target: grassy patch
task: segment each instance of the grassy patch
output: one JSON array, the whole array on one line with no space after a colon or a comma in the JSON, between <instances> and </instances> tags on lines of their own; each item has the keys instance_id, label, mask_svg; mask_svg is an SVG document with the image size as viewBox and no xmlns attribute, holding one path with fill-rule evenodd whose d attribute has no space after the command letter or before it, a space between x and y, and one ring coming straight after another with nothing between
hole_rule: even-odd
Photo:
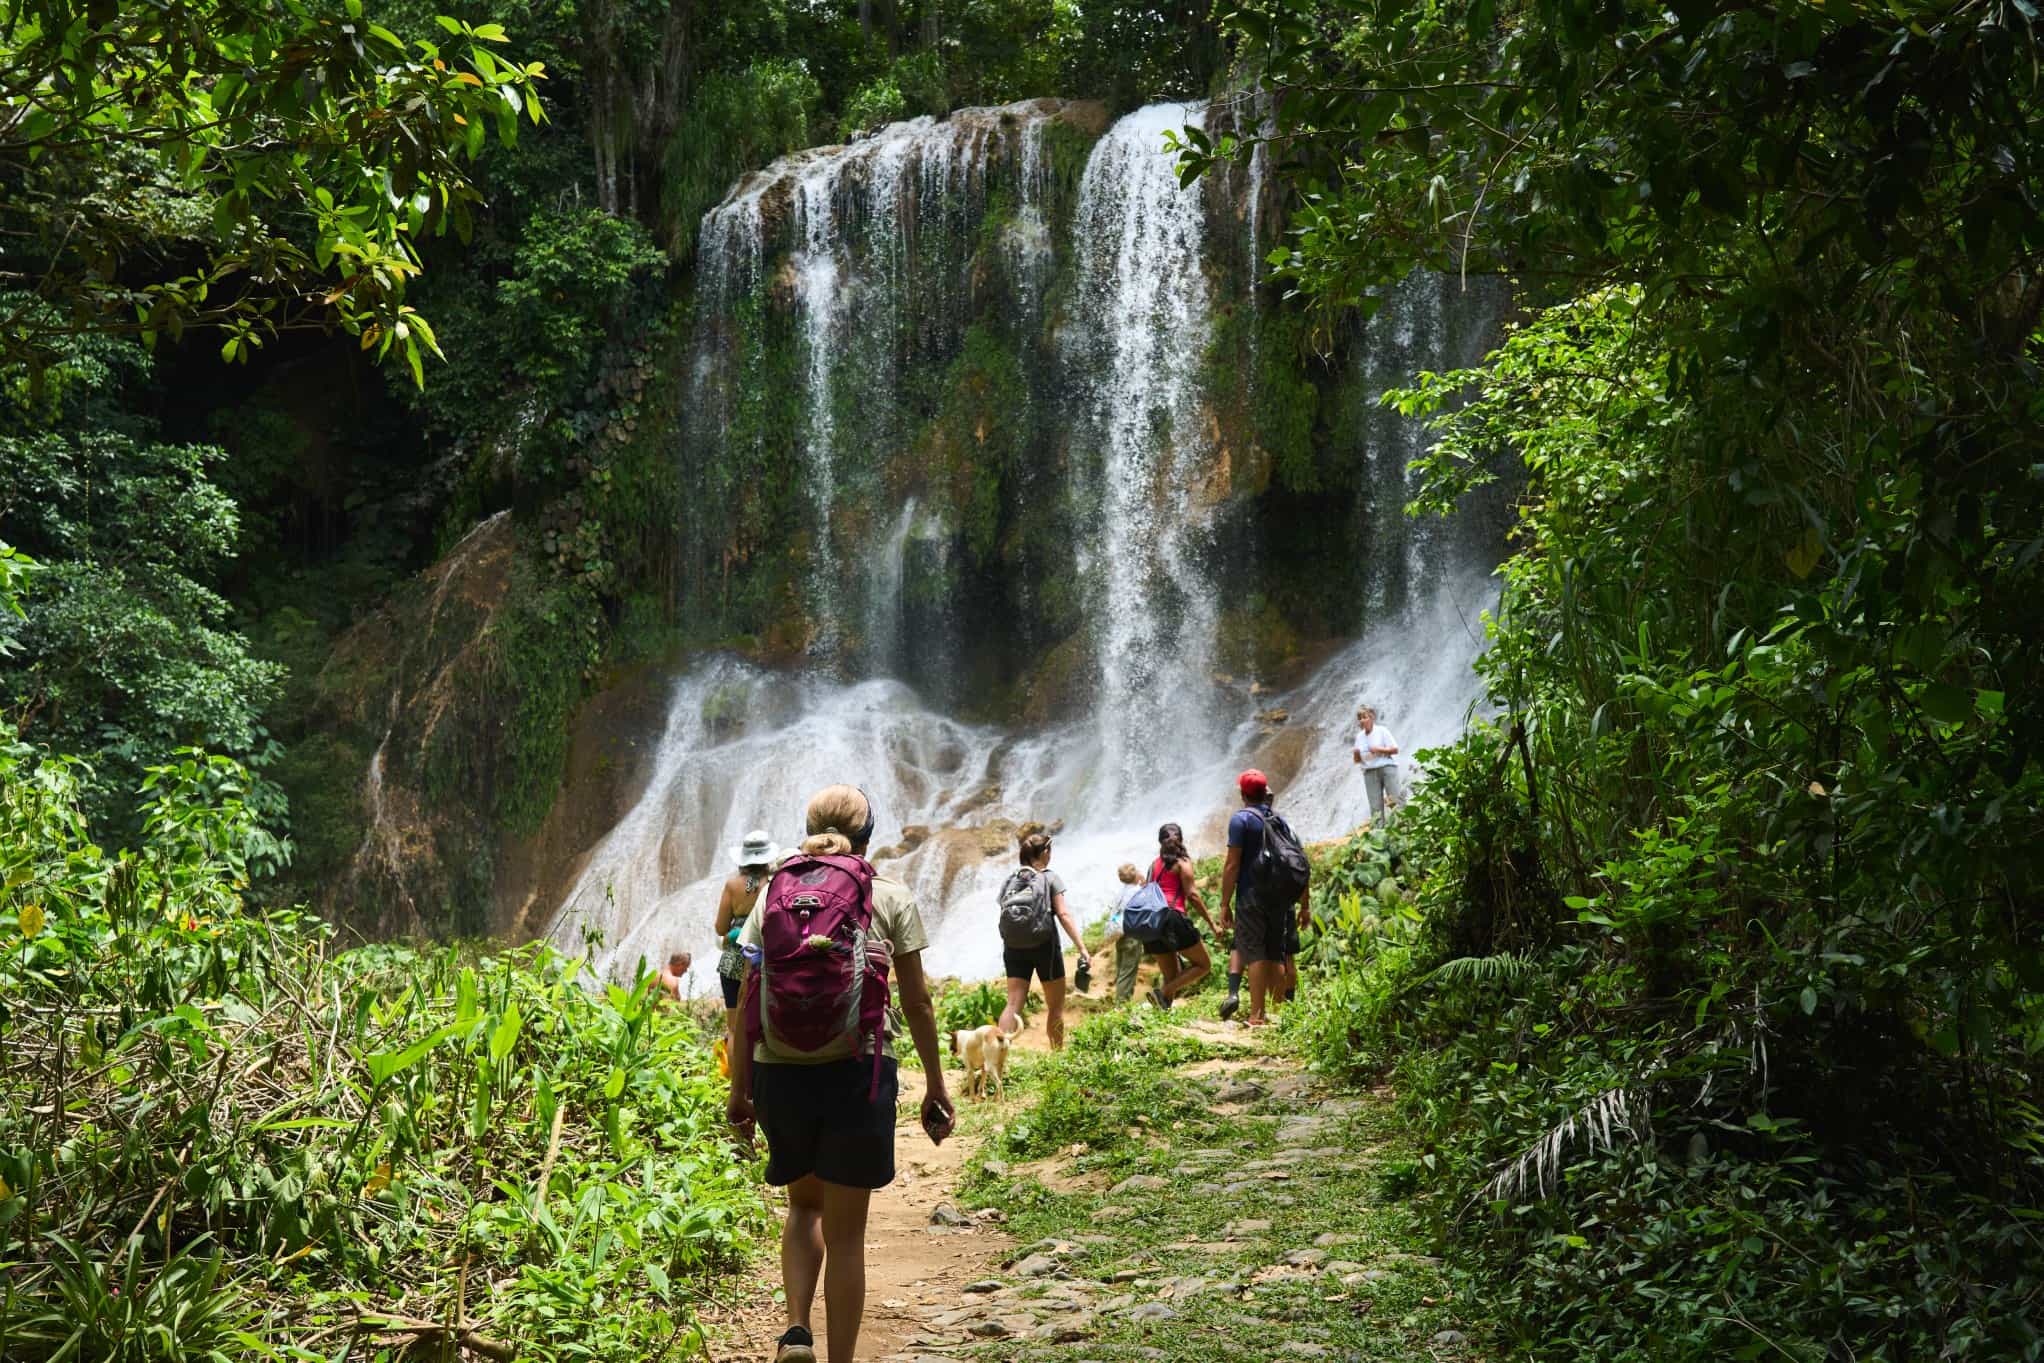
<instances>
[{"instance_id":1,"label":"grassy patch","mask_svg":"<svg viewBox=\"0 0 2044 1363\"><path fill-rule=\"evenodd\" d=\"M963 1190L968 1203L1001 1208L1019 1244L1053 1253L1059 1271L1023 1282L1017 1304L1049 1311L1063 1296L1083 1298L1084 1341L1060 1345L1011 1338L975 1347L980 1357L1211 1360L1277 1357L1383 1360L1484 1356L1482 1326L1426 1243L1418 1212L1393 1193L1409 1187L1412 1159L1387 1102L1369 1095L1314 1087L1292 1060L1204 1038L1188 1024L1204 1009L1103 1014L1078 1029L1064 1054L1028 1057L1014 1079L1030 1106L1004 1120L977 1114L989 1136ZM1242 1062L1223 1071L1187 1074L1191 1061L1232 1057ZM1081 1191L1054 1191L1044 1175L1081 1182ZM1022 1157L1048 1162L1018 1168Z\"/></svg>"}]
</instances>

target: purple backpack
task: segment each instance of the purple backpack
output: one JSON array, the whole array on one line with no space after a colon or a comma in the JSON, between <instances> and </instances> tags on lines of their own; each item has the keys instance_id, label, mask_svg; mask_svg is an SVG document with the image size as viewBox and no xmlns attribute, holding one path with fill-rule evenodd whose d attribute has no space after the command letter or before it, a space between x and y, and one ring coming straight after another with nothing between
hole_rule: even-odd
<instances>
[{"instance_id":1,"label":"purple backpack","mask_svg":"<svg viewBox=\"0 0 2044 1363\"><path fill-rule=\"evenodd\" d=\"M872 865L851 854L793 857L778 870L769 885L761 915L761 960L742 1003L749 1040L786 1055L813 1054L846 1037L852 1037L854 1054L873 1056L873 1079L868 1101L877 1096L879 1067L888 1007L889 943L873 934Z\"/></svg>"}]
</instances>

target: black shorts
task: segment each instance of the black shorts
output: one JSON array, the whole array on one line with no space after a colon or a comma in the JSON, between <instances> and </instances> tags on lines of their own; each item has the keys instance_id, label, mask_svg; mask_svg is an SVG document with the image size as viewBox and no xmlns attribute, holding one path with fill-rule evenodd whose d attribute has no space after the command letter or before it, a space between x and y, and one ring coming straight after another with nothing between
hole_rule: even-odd
<instances>
[{"instance_id":1,"label":"black shorts","mask_svg":"<svg viewBox=\"0 0 2044 1363\"><path fill-rule=\"evenodd\" d=\"M1185 951L1202 943L1198 928L1186 914L1174 910L1165 916L1165 932L1156 940L1145 944L1145 950L1150 955L1170 955Z\"/></svg>"},{"instance_id":2,"label":"black shorts","mask_svg":"<svg viewBox=\"0 0 2044 1363\"><path fill-rule=\"evenodd\" d=\"M1297 910L1294 908L1283 911L1285 935L1284 955L1288 958L1296 956L1301 948L1301 942Z\"/></svg>"},{"instance_id":3,"label":"black shorts","mask_svg":"<svg viewBox=\"0 0 2044 1363\"><path fill-rule=\"evenodd\" d=\"M1008 979L1028 982L1033 976L1045 982L1064 980L1066 973L1064 956L1060 940L1054 936L1050 940L1036 947L1023 948L1005 947L1003 953L1005 972Z\"/></svg>"},{"instance_id":4,"label":"black shorts","mask_svg":"<svg viewBox=\"0 0 2044 1363\"><path fill-rule=\"evenodd\" d=\"M782 1187L812 1173L822 1181L848 1187L873 1189L888 1185L894 1178L897 1061L881 1058L877 1098L868 1102L875 1064L869 1056L819 1064L753 1063L751 1074L757 1122L769 1150L766 1183Z\"/></svg>"},{"instance_id":5,"label":"black shorts","mask_svg":"<svg viewBox=\"0 0 2044 1363\"><path fill-rule=\"evenodd\" d=\"M1273 909L1238 903L1235 907L1235 920L1231 949L1239 953L1244 964L1281 961L1287 952L1287 937L1283 920L1292 914L1292 909Z\"/></svg>"},{"instance_id":6,"label":"black shorts","mask_svg":"<svg viewBox=\"0 0 2044 1363\"><path fill-rule=\"evenodd\" d=\"M719 979L726 1010L737 1008L741 993L741 981L719 974Z\"/></svg>"}]
</instances>

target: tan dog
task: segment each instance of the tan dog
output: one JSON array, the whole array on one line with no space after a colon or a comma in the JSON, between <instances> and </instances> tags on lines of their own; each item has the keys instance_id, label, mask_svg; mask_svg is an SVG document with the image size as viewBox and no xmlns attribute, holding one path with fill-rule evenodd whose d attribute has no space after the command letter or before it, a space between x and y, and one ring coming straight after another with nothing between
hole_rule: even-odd
<instances>
[{"instance_id":1,"label":"tan dog","mask_svg":"<svg viewBox=\"0 0 2044 1363\"><path fill-rule=\"evenodd\" d=\"M986 1097L990 1079L995 1098L1004 1098L1004 1076L1010 1041L998 1025L990 1024L974 1029L956 1031L952 1035L952 1050L963 1062L966 1075L964 1087L966 1096Z\"/></svg>"}]
</instances>

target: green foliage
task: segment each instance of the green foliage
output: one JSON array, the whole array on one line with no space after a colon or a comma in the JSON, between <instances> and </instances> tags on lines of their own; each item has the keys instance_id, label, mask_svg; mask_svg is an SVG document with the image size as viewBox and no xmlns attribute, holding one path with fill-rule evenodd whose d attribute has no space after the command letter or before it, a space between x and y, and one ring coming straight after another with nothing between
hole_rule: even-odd
<instances>
[{"instance_id":1,"label":"green foliage","mask_svg":"<svg viewBox=\"0 0 2044 1363\"><path fill-rule=\"evenodd\" d=\"M893 72L889 72L862 85L851 95L840 118L839 130L840 140L847 140L908 117L909 105Z\"/></svg>"},{"instance_id":2,"label":"green foliage","mask_svg":"<svg viewBox=\"0 0 2044 1363\"><path fill-rule=\"evenodd\" d=\"M974 1029L994 1023L1005 1008L1006 996L1003 988L992 982L983 981L975 985L958 987L942 992L936 1003L937 1024L940 1037L947 1038L955 1031Z\"/></svg>"},{"instance_id":3,"label":"green foliage","mask_svg":"<svg viewBox=\"0 0 2044 1363\"><path fill-rule=\"evenodd\" d=\"M1034 1070L1038 1099L1028 1113L1006 1126L1001 1144L1008 1153L1028 1157L1052 1155L1080 1143L1097 1152L1140 1137L1141 1131L1201 1111L1208 1100L1202 1090L1169 1071L1204 1057L1205 1046L1152 1010L1124 1008L1097 1014L1075 1027L1051 1063Z\"/></svg>"},{"instance_id":4,"label":"green foliage","mask_svg":"<svg viewBox=\"0 0 2044 1363\"><path fill-rule=\"evenodd\" d=\"M486 291L464 273L429 283L423 299L459 336L459 366L412 400L431 428L451 434L501 428L505 442L527 475L555 472L543 461L587 438L599 415L588 407L610 343L647 328L657 301L648 296L664 260L641 225L587 204L538 209L471 257L468 266L490 282Z\"/></svg>"},{"instance_id":5,"label":"green foliage","mask_svg":"<svg viewBox=\"0 0 2044 1363\"><path fill-rule=\"evenodd\" d=\"M415 242L453 227L465 237L478 194L467 169L491 135L510 143L521 115L540 122L539 67L501 58L491 48L508 40L502 26L441 19L431 41L407 40L365 17L360 0L318 14L267 0L206 0L168 23L152 13L105 5L83 14L64 4L30 3L10 9L0 42L0 171L12 188L3 215L21 246L13 268L34 294L7 304L0 359L38 364L59 339L90 331L130 332L149 342L202 325L224 330L221 358L234 362L289 327L338 325L383 356L397 350L420 380L423 355L439 351L431 325L404 302L405 283L420 270ZM115 262L159 261L160 267L129 274Z\"/></svg>"},{"instance_id":6,"label":"green foliage","mask_svg":"<svg viewBox=\"0 0 2044 1363\"><path fill-rule=\"evenodd\" d=\"M657 1008L651 981L592 992L578 968L538 947L494 955L381 946L335 955L320 927L288 912L255 917L241 902L248 867L266 848L231 762L195 759L150 774L144 840L113 853L87 842L73 765L54 759L29 768L12 749L0 761L0 977L8 1002L0 1030L10 1061L0 1094L0 1257L11 1269L0 1329L20 1357L125 1359L322 1357L351 1338L437 1345L449 1320L535 1360L650 1356L691 1331L688 1279L730 1266L765 1220L745 1166L726 1143L708 1035ZM47 1117L58 1092L64 1121Z\"/></svg>"},{"instance_id":7,"label":"green foliage","mask_svg":"<svg viewBox=\"0 0 2044 1363\"><path fill-rule=\"evenodd\" d=\"M1399 821L1408 856L1425 869L1418 939L1347 965L1312 1029L1328 1053L1389 1066L1426 1132L1440 1223L1498 1277L1492 1290L1530 1358L2036 1358L2044 1265L2027 1211L2038 1202L2044 961L2028 932L2040 867L2039 658L2039 501L2040 219L2040 83L2036 18L2023 6L1963 15L1937 5L1743 9L1380 4L1279 0L1236 16L1248 57L1283 97L1278 123L1304 189L1282 273L1324 309L1365 307L1409 268L1510 272L1532 290L1527 321L1477 370L1427 378L1391 400L1436 424L1418 506L1440 511L1507 463L1526 486L1484 673L1502 717L1431 760L1428 791ZM1195 144L1189 172L1240 148Z\"/></svg>"},{"instance_id":8,"label":"green foliage","mask_svg":"<svg viewBox=\"0 0 2044 1363\"><path fill-rule=\"evenodd\" d=\"M227 627L229 607L210 584L235 552L238 526L235 504L209 480L222 455L216 448L160 443L115 430L59 430L13 436L0 428L0 532L40 565L12 583L18 612L0 612L0 652L18 653L23 661L0 677L0 706L20 733L55 750L89 755L90 804L96 817L117 816L144 768L189 743L249 756L264 747L263 710L278 690L281 669L251 656L245 640Z\"/></svg>"},{"instance_id":9,"label":"green foliage","mask_svg":"<svg viewBox=\"0 0 2044 1363\"><path fill-rule=\"evenodd\" d=\"M688 104L665 149L662 214L671 226L671 253L684 260L694 251L696 227L703 214L723 197L738 174L811 144L823 90L799 56L756 60L737 71L714 71L706 76Z\"/></svg>"}]
</instances>

